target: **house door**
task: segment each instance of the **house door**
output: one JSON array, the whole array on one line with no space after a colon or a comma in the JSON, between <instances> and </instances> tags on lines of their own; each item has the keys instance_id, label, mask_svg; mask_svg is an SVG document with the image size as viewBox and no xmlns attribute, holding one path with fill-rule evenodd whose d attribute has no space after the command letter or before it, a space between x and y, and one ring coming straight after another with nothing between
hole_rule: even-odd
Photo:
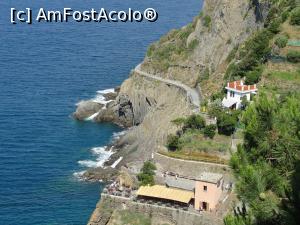
<instances>
[{"instance_id":1,"label":"house door","mask_svg":"<svg viewBox=\"0 0 300 225\"><path fill-rule=\"evenodd\" d=\"M208 203L206 202L202 202L202 209L205 211L209 210L208 209Z\"/></svg>"}]
</instances>

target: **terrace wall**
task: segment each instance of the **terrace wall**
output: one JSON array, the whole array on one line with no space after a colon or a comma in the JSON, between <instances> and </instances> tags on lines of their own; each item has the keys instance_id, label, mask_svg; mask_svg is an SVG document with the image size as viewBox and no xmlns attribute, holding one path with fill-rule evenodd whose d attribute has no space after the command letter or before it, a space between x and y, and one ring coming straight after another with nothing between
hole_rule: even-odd
<instances>
[{"instance_id":1,"label":"terrace wall","mask_svg":"<svg viewBox=\"0 0 300 225\"><path fill-rule=\"evenodd\" d=\"M167 221L171 224L178 225L209 225L213 224L216 225L223 224L222 218L217 218L215 214L211 213L207 213L191 212L168 207L155 205L156 204L149 204L145 203L135 202L128 198L121 197L102 194L101 196L101 200L98 204L96 209L90 219L88 225L104 225L108 223L110 217L106 215L105 209L122 210L128 210L134 212L142 213L150 217L152 221L152 224L159 224L159 221ZM109 212L112 214L113 211Z\"/></svg>"}]
</instances>

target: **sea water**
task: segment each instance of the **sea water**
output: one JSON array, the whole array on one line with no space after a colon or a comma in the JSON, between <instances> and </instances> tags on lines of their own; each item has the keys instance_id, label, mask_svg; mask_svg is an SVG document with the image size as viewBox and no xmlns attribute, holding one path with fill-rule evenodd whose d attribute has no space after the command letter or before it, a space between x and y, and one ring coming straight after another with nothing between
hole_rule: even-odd
<instances>
[{"instance_id":1,"label":"sea water","mask_svg":"<svg viewBox=\"0 0 300 225\"><path fill-rule=\"evenodd\" d=\"M184 1L180 0L121 0L117 1L105 0L80 1L76 0L42 0L36 1L26 0L2 1L0 3L0 194L0 225L77 224L86 224L100 196L103 185L99 183L86 183L77 179L76 175L89 168L102 165L111 153L102 150L122 129L110 123L96 124L90 121L80 122L73 120L71 115L80 100L93 98L97 101L103 101L102 93L122 83L128 76L131 70L143 59L148 45L173 28L178 28L190 22L200 11L202 4L201 0ZM61 10L66 7L83 11L105 7L111 10L125 10L129 8L140 10L150 7L156 9L159 14L158 20L154 23L145 22L141 23L35 23L31 25L22 24L10 25L10 8L23 10L28 7L34 10L41 8L49 10Z\"/></svg>"}]
</instances>

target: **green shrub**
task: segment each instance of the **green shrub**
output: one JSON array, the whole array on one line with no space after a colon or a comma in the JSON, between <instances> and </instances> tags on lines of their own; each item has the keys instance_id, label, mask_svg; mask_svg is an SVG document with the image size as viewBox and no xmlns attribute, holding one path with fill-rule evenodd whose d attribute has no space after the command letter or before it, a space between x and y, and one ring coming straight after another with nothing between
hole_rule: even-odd
<instances>
[{"instance_id":1,"label":"green shrub","mask_svg":"<svg viewBox=\"0 0 300 225\"><path fill-rule=\"evenodd\" d=\"M260 67L259 67L254 70L247 73L246 74L246 78L245 83L249 85L255 84L258 83L261 77L262 72L262 68Z\"/></svg>"},{"instance_id":2,"label":"green shrub","mask_svg":"<svg viewBox=\"0 0 300 225\"><path fill-rule=\"evenodd\" d=\"M241 103L244 110L249 104L249 101L248 101L246 96L243 96L241 100L242 100Z\"/></svg>"},{"instance_id":3,"label":"green shrub","mask_svg":"<svg viewBox=\"0 0 300 225\"><path fill-rule=\"evenodd\" d=\"M179 147L179 137L176 135L169 135L167 139L167 148L172 151L176 151Z\"/></svg>"},{"instance_id":4,"label":"green shrub","mask_svg":"<svg viewBox=\"0 0 300 225\"><path fill-rule=\"evenodd\" d=\"M227 57L226 61L229 62L230 62L234 59L238 49L238 46L235 46L231 51Z\"/></svg>"},{"instance_id":5,"label":"green shrub","mask_svg":"<svg viewBox=\"0 0 300 225\"><path fill-rule=\"evenodd\" d=\"M222 98L224 97L217 99L212 102L209 106L208 111L208 115L212 118L218 117L222 112L223 111L222 104Z\"/></svg>"},{"instance_id":6,"label":"green shrub","mask_svg":"<svg viewBox=\"0 0 300 225\"><path fill-rule=\"evenodd\" d=\"M155 185L154 178L156 167L152 162L148 161L146 162L145 162L141 171L137 176L137 177L139 181L141 186L151 185Z\"/></svg>"},{"instance_id":7,"label":"green shrub","mask_svg":"<svg viewBox=\"0 0 300 225\"><path fill-rule=\"evenodd\" d=\"M155 45L153 44L151 44L148 49L147 52L147 56L150 57L152 56L155 50Z\"/></svg>"},{"instance_id":8,"label":"green shrub","mask_svg":"<svg viewBox=\"0 0 300 225\"><path fill-rule=\"evenodd\" d=\"M282 22L285 22L288 18L290 14L290 12L288 11L286 11L282 13L281 18Z\"/></svg>"},{"instance_id":9,"label":"green shrub","mask_svg":"<svg viewBox=\"0 0 300 225\"><path fill-rule=\"evenodd\" d=\"M280 36L276 38L275 43L279 48L283 48L286 47L286 46L288 42L288 38L285 36Z\"/></svg>"},{"instance_id":10,"label":"green shrub","mask_svg":"<svg viewBox=\"0 0 300 225\"><path fill-rule=\"evenodd\" d=\"M210 27L211 25L211 20L212 20L210 16L209 15L205 15L207 16L204 16L203 21L203 25L206 27Z\"/></svg>"},{"instance_id":11,"label":"green shrub","mask_svg":"<svg viewBox=\"0 0 300 225\"><path fill-rule=\"evenodd\" d=\"M230 80L234 80L239 79L244 76L245 76L247 72L253 70L262 63L266 61L266 60L270 54L271 50L269 43L274 34L265 28L264 30L258 32L245 42L245 46L239 51L239 59L240 59L239 63L231 63L228 67L225 74L225 78Z\"/></svg>"},{"instance_id":12,"label":"green shrub","mask_svg":"<svg viewBox=\"0 0 300 225\"><path fill-rule=\"evenodd\" d=\"M265 27L268 27L271 23L275 19L278 17L279 10L277 6L272 6L268 13L268 14L265 21Z\"/></svg>"},{"instance_id":13,"label":"green shrub","mask_svg":"<svg viewBox=\"0 0 300 225\"><path fill-rule=\"evenodd\" d=\"M198 78L197 82L199 83L200 82L206 80L208 80L210 75L209 68L206 68L200 75Z\"/></svg>"},{"instance_id":14,"label":"green shrub","mask_svg":"<svg viewBox=\"0 0 300 225\"><path fill-rule=\"evenodd\" d=\"M145 162L142 169L142 173L148 174L151 175L155 175L156 166L152 163L152 162L149 161Z\"/></svg>"},{"instance_id":15,"label":"green shrub","mask_svg":"<svg viewBox=\"0 0 300 225\"><path fill-rule=\"evenodd\" d=\"M269 28L268 26L269 31L275 34L279 33L280 31L281 19L275 19L274 21L270 23Z\"/></svg>"},{"instance_id":16,"label":"green shrub","mask_svg":"<svg viewBox=\"0 0 300 225\"><path fill-rule=\"evenodd\" d=\"M181 40L186 40L189 36L194 30L193 24L191 23L189 24L185 27L180 30L177 35Z\"/></svg>"},{"instance_id":17,"label":"green shrub","mask_svg":"<svg viewBox=\"0 0 300 225\"><path fill-rule=\"evenodd\" d=\"M200 115L194 115L196 114L189 116L186 120L184 127L184 129L199 129L199 130L205 127L205 119Z\"/></svg>"},{"instance_id":18,"label":"green shrub","mask_svg":"<svg viewBox=\"0 0 300 225\"><path fill-rule=\"evenodd\" d=\"M195 39L188 44L188 49L189 51L193 51L199 44L199 40Z\"/></svg>"},{"instance_id":19,"label":"green shrub","mask_svg":"<svg viewBox=\"0 0 300 225\"><path fill-rule=\"evenodd\" d=\"M290 62L295 63L299 63L300 61L300 51L292 50L290 50L287 55L287 60Z\"/></svg>"},{"instance_id":20,"label":"green shrub","mask_svg":"<svg viewBox=\"0 0 300 225\"><path fill-rule=\"evenodd\" d=\"M216 127L217 129L216 125L212 124L207 126L206 126L203 131L205 137L210 137L208 138L213 139L215 135L216 131Z\"/></svg>"},{"instance_id":21,"label":"green shrub","mask_svg":"<svg viewBox=\"0 0 300 225\"><path fill-rule=\"evenodd\" d=\"M221 113L217 119L217 125L219 134L221 134L229 136L234 132L237 122L237 118L229 114L225 113Z\"/></svg>"},{"instance_id":22,"label":"green shrub","mask_svg":"<svg viewBox=\"0 0 300 225\"><path fill-rule=\"evenodd\" d=\"M254 35L251 39L246 42L244 50L245 50L247 56L249 53L250 50L256 60L260 60L264 57L270 53L269 41L273 36L273 34L269 31L265 29L261 31L260 31Z\"/></svg>"},{"instance_id":23,"label":"green shrub","mask_svg":"<svg viewBox=\"0 0 300 225\"><path fill-rule=\"evenodd\" d=\"M293 25L300 25L300 7L298 7L292 11L290 20L290 24Z\"/></svg>"}]
</instances>

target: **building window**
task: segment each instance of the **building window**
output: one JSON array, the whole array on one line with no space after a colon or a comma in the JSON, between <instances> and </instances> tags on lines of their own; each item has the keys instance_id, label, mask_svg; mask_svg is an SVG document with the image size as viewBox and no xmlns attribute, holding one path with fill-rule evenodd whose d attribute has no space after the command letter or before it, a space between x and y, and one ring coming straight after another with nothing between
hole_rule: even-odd
<instances>
[{"instance_id":1,"label":"building window","mask_svg":"<svg viewBox=\"0 0 300 225\"><path fill-rule=\"evenodd\" d=\"M207 189L207 186L203 186L203 189L206 193Z\"/></svg>"},{"instance_id":2,"label":"building window","mask_svg":"<svg viewBox=\"0 0 300 225\"><path fill-rule=\"evenodd\" d=\"M232 91L230 91L230 97L234 97L235 95L236 94Z\"/></svg>"}]
</instances>

